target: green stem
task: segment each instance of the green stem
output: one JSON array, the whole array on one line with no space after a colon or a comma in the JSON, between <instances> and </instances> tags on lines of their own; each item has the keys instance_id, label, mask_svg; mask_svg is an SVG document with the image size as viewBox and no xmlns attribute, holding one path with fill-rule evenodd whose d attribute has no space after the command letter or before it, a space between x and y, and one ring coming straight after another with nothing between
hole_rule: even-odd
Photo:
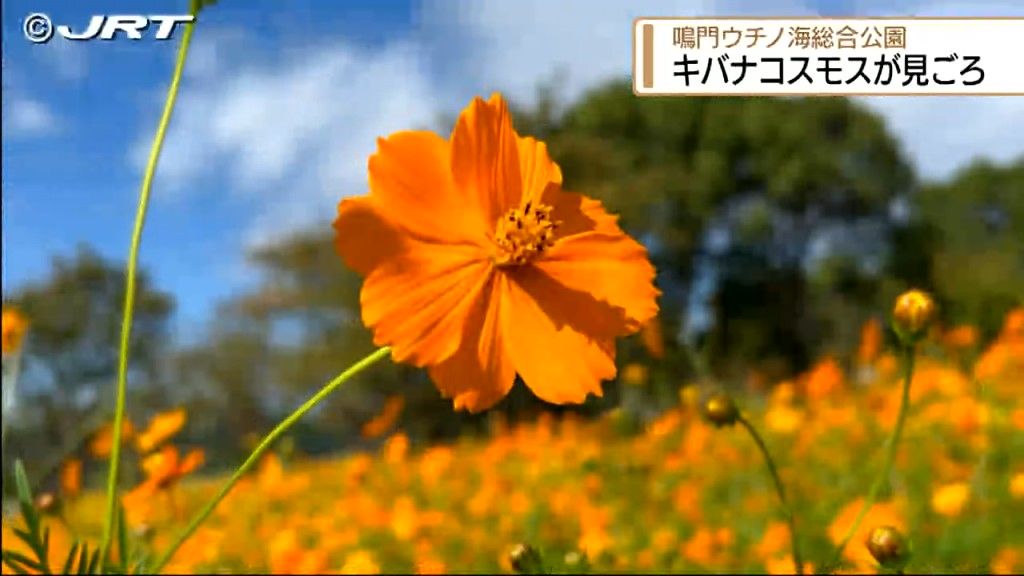
<instances>
[{"instance_id":1,"label":"green stem","mask_svg":"<svg viewBox=\"0 0 1024 576\"><path fill-rule=\"evenodd\" d=\"M783 510L787 518L791 539L792 554L797 574L803 576L803 564L799 544L794 513L787 500L782 482L770 453L762 437L748 420L741 416L737 420L749 433L759 448L772 478Z\"/></svg>"},{"instance_id":2,"label":"green stem","mask_svg":"<svg viewBox=\"0 0 1024 576\"><path fill-rule=\"evenodd\" d=\"M871 487L867 497L854 521L839 544L830 563L829 574L840 562L845 548L856 532L867 513L873 505L890 474L904 426L909 406L909 393L914 370L915 356L915 348L913 344L906 344L903 351L903 382L901 402L895 427L891 436L888 441L887 450L883 464Z\"/></svg>"},{"instance_id":3,"label":"green stem","mask_svg":"<svg viewBox=\"0 0 1024 576\"><path fill-rule=\"evenodd\" d=\"M390 355L390 347L383 347L358 362L331 381L273 429L259 444L244 462L232 475L220 490L193 518L176 540L152 567L152 573L159 573L180 547L210 515L216 507L227 495L234 486L259 460L264 453L293 425L310 410L348 380Z\"/></svg>"},{"instance_id":4,"label":"green stem","mask_svg":"<svg viewBox=\"0 0 1024 576\"><path fill-rule=\"evenodd\" d=\"M174 72L143 177L125 273L126 283L121 332L116 391L116 400L109 471L107 485L107 503L104 527L99 556L105 559L112 537L116 509L118 473L126 394L129 350L135 297L137 262L152 184L168 127L170 123L194 29L194 22L186 24L184 34L178 50ZM197 15L198 7L193 0L192 14Z\"/></svg>"}]
</instances>

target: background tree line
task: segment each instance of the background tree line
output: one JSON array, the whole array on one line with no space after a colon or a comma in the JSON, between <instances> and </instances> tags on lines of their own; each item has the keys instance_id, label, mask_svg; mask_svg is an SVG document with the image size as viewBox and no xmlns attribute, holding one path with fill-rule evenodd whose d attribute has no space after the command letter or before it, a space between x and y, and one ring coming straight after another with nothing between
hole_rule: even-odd
<instances>
[{"instance_id":1,"label":"background tree line","mask_svg":"<svg viewBox=\"0 0 1024 576\"><path fill-rule=\"evenodd\" d=\"M910 285L931 289L940 301L944 324L975 324L985 339L997 332L1004 313L1024 297L1024 157L1003 166L978 161L944 182L922 182L879 116L847 99L717 98L635 98L627 82L613 82L566 106L545 90L534 107L515 111L518 131L544 139L563 170L567 188L597 197L621 217L622 226L648 246L659 273L665 355L652 360L635 337L620 344L620 366L633 361L647 363L662 395L631 396L630 405L646 411L675 398L675 389L699 376L740 383L754 372L770 383L802 371L824 353L846 358L854 352L863 322L884 312L895 294ZM204 444L212 462L235 462L247 446L237 440L261 433L330 377L371 350L370 335L359 320L359 278L335 256L331 227L319 227L248 255L263 277L258 287L221 303L202 342L181 348L167 338L174 300L142 276L132 347L130 411L138 423L160 409L185 405L191 417L182 440ZM55 258L49 279L4 296L33 320L18 406L4 453L5 463L22 456L36 475L82 444L90 431L107 419L116 366L123 279L120 262L106 262L85 248L73 258ZM303 451L318 452L373 443L359 433L392 393L405 396L401 427L415 439L436 439L486 427L488 416L456 415L419 370L389 365L375 369L325 405L300 426L294 439ZM494 410L510 416L558 407L544 406L519 386ZM618 404L624 387L609 382L604 397L572 410L593 413Z\"/></svg>"}]
</instances>

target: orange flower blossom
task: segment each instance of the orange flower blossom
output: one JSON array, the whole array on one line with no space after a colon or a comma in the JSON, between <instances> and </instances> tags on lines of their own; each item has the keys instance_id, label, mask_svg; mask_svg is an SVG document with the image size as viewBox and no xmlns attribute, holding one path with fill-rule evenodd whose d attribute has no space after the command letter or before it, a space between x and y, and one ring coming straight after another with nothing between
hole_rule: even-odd
<instances>
[{"instance_id":1,"label":"orange flower blossom","mask_svg":"<svg viewBox=\"0 0 1024 576\"><path fill-rule=\"evenodd\" d=\"M476 97L460 115L448 140L428 131L403 131L378 140L378 151L369 158L369 195L341 200L335 224L337 250L346 264L364 277L361 298L362 317L378 346L390 345L394 360L426 368L444 397L452 398L455 408L478 412L493 406L508 393L517 375L543 400L559 404L582 402L588 394L602 395L601 381L615 378L614 339L636 332L658 312L653 270L644 247L627 235L598 201L562 189L562 175L543 142L516 134L505 100L496 93L487 101Z\"/></svg>"}]
</instances>

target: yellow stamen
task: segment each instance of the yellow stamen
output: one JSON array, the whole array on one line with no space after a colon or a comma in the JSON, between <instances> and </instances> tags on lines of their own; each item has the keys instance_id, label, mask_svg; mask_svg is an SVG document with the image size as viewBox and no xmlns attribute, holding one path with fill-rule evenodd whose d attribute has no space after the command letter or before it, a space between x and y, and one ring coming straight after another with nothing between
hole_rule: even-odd
<instances>
[{"instance_id":1,"label":"yellow stamen","mask_svg":"<svg viewBox=\"0 0 1024 576\"><path fill-rule=\"evenodd\" d=\"M495 240L499 250L495 257L495 263L500 266L522 265L528 263L554 243L554 233L559 224L551 219L552 208L546 205L527 201L523 207L510 210L499 220L496 227Z\"/></svg>"}]
</instances>

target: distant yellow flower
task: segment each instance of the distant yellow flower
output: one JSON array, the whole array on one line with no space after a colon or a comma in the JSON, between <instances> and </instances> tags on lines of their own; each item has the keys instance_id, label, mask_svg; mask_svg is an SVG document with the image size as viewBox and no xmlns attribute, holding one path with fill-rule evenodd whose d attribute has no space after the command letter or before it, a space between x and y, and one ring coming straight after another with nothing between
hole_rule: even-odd
<instances>
[{"instance_id":1,"label":"distant yellow flower","mask_svg":"<svg viewBox=\"0 0 1024 576\"><path fill-rule=\"evenodd\" d=\"M401 496L395 502L392 508L391 517L391 529L396 538L401 541L410 541L415 537L419 526L419 518L418 511L412 498L408 496Z\"/></svg>"},{"instance_id":2,"label":"distant yellow flower","mask_svg":"<svg viewBox=\"0 0 1024 576\"><path fill-rule=\"evenodd\" d=\"M790 542L790 533L787 524L779 520L768 525L764 531L760 542L754 547L754 551L758 558L769 559L776 557L780 553L786 550ZM792 565L792 558L789 563Z\"/></svg>"},{"instance_id":3,"label":"distant yellow flower","mask_svg":"<svg viewBox=\"0 0 1024 576\"><path fill-rule=\"evenodd\" d=\"M769 408L765 416L765 423L768 429L781 434L790 434L796 432L804 422L805 416L804 411L785 404L777 404L773 403Z\"/></svg>"},{"instance_id":4,"label":"distant yellow flower","mask_svg":"<svg viewBox=\"0 0 1024 576\"><path fill-rule=\"evenodd\" d=\"M132 508L137 506L141 509L148 509L152 497L159 492L167 492L185 476L193 472L203 464L205 457L203 449L193 449L184 458L180 458L178 449L172 445L166 445L163 449L148 456L142 462L142 467L146 477L144 481L125 496L125 507L127 513Z\"/></svg>"},{"instance_id":5,"label":"distant yellow flower","mask_svg":"<svg viewBox=\"0 0 1024 576\"><path fill-rule=\"evenodd\" d=\"M277 532L271 540L268 549L270 572L274 574L311 574L322 573L327 569L328 559L326 551L319 549L307 549L301 546L296 532L292 527Z\"/></svg>"},{"instance_id":6,"label":"distant yellow flower","mask_svg":"<svg viewBox=\"0 0 1024 576\"><path fill-rule=\"evenodd\" d=\"M385 458L389 463L396 464L401 463L405 458L409 448L409 437L403 433L399 432L392 435L385 443L383 447Z\"/></svg>"},{"instance_id":7,"label":"distant yellow flower","mask_svg":"<svg viewBox=\"0 0 1024 576\"><path fill-rule=\"evenodd\" d=\"M139 452L145 454L156 448L161 444L175 435L181 430L187 419L187 415L184 409L177 409L171 411L163 412L156 415L151 419L146 430L138 434L136 438L136 445Z\"/></svg>"},{"instance_id":8,"label":"distant yellow flower","mask_svg":"<svg viewBox=\"0 0 1024 576\"><path fill-rule=\"evenodd\" d=\"M439 575L447 573L445 564L443 561L433 558L424 558L416 562L416 574L423 575Z\"/></svg>"},{"instance_id":9,"label":"distant yellow flower","mask_svg":"<svg viewBox=\"0 0 1024 576\"><path fill-rule=\"evenodd\" d=\"M61 491L64 497L69 499L73 499L81 492L82 484L82 476L83 464L81 460L77 458L70 458L61 465L60 474L60 479Z\"/></svg>"},{"instance_id":10,"label":"distant yellow flower","mask_svg":"<svg viewBox=\"0 0 1024 576\"><path fill-rule=\"evenodd\" d=\"M965 482L956 482L939 487L933 493L931 504L933 510L937 513L944 516L951 517L957 516L961 513L969 498L970 494L970 486Z\"/></svg>"},{"instance_id":11,"label":"distant yellow flower","mask_svg":"<svg viewBox=\"0 0 1024 576\"><path fill-rule=\"evenodd\" d=\"M267 453L260 461L257 470L257 483L262 494L270 499L283 500L292 496L307 488L309 483L309 476L305 474L286 474L280 458L275 452Z\"/></svg>"},{"instance_id":12,"label":"distant yellow flower","mask_svg":"<svg viewBox=\"0 0 1024 576\"><path fill-rule=\"evenodd\" d=\"M6 355L17 352L21 347L24 336L29 326L29 321L21 312L14 308L4 307L2 310L2 319L0 319L0 330L2 330L2 354Z\"/></svg>"},{"instance_id":13,"label":"distant yellow flower","mask_svg":"<svg viewBox=\"0 0 1024 576\"><path fill-rule=\"evenodd\" d=\"M88 453L95 458L100 459L106 458L110 456L113 440L113 427L112 423L107 423L93 433L88 443ZM134 436L134 428L132 422L127 418L122 421L121 443L123 445Z\"/></svg>"},{"instance_id":14,"label":"distant yellow flower","mask_svg":"<svg viewBox=\"0 0 1024 576\"><path fill-rule=\"evenodd\" d=\"M348 555L340 571L341 574L380 574L380 568L372 554L364 550L358 550Z\"/></svg>"},{"instance_id":15,"label":"distant yellow flower","mask_svg":"<svg viewBox=\"0 0 1024 576\"><path fill-rule=\"evenodd\" d=\"M690 409L699 409L701 397L701 392L698 386L694 384L687 384L680 388L678 393L681 405Z\"/></svg>"},{"instance_id":16,"label":"distant yellow flower","mask_svg":"<svg viewBox=\"0 0 1024 576\"><path fill-rule=\"evenodd\" d=\"M862 364L868 364L876 359L881 350L883 338L883 331L881 322L876 318L871 318L862 325L860 344L858 351L858 361Z\"/></svg>"},{"instance_id":17,"label":"distant yellow flower","mask_svg":"<svg viewBox=\"0 0 1024 576\"><path fill-rule=\"evenodd\" d=\"M765 560L765 567L768 574L774 576L780 576L796 574L796 565L791 555L787 555L780 557L772 558ZM814 574L813 567L809 562L804 562L803 574Z\"/></svg>"},{"instance_id":18,"label":"distant yellow flower","mask_svg":"<svg viewBox=\"0 0 1024 576\"><path fill-rule=\"evenodd\" d=\"M661 324L659 316L656 316L643 326L640 333L643 344L648 353L652 358L659 359L663 357L665 352L664 341Z\"/></svg>"},{"instance_id":19,"label":"distant yellow flower","mask_svg":"<svg viewBox=\"0 0 1024 576\"><path fill-rule=\"evenodd\" d=\"M365 438L375 438L381 436L394 426L400 416L405 404L405 400L403 396L399 395L392 395L385 399L384 405L380 413L372 419L364 424L361 429L361 435Z\"/></svg>"},{"instance_id":20,"label":"distant yellow flower","mask_svg":"<svg viewBox=\"0 0 1024 576\"><path fill-rule=\"evenodd\" d=\"M990 567L992 575L1006 575L1019 574L1024 565L1021 551L1010 547L1003 547L996 553L991 562Z\"/></svg>"},{"instance_id":21,"label":"distant yellow flower","mask_svg":"<svg viewBox=\"0 0 1024 576\"><path fill-rule=\"evenodd\" d=\"M648 370L645 365L638 363L630 363L623 368L622 375L622 381L626 384L632 386L642 386L647 383L648 375Z\"/></svg>"},{"instance_id":22,"label":"distant yellow flower","mask_svg":"<svg viewBox=\"0 0 1024 576\"><path fill-rule=\"evenodd\" d=\"M808 398L813 401L817 401L833 395L842 389L844 382L844 375L841 367L835 359L830 357L825 357L814 366L806 377L805 388Z\"/></svg>"},{"instance_id":23,"label":"distant yellow flower","mask_svg":"<svg viewBox=\"0 0 1024 576\"><path fill-rule=\"evenodd\" d=\"M1014 309L1007 313L1000 337L1003 338L1024 338L1024 307L1020 307Z\"/></svg>"},{"instance_id":24,"label":"distant yellow flower","mask_svg":"<svg viewBox=\"0 0 1024 576\"><path fill-rule=\"evenodd\" d=\"M943 337L943 341L946 347L959 350L967 349L972 347L978 342L978 331L974 326L968 325L961 325L948 330Z\"/></svg>"},{"instance_id":25,"label":"distant yellow flower","mask_svg":"<svg viewBox=\"0 0 1024 576\"><path fill-rule=\"evenodd\" d=\"M1024 499L1024 472L1014 474L1011 478L1009 490L1011 495L1014 499Z\"/></svg>"},{"instance_id":26,"label":"distant yellow flower","mask_svg":"<svg viewBox=\"0 0 1024 576\"><path fill-rule=\"evenodd\" d=\"M1024 409L1017 409L1012 412L1011 417L1011 422L1016 429L1020 430L1024 430Z\"/></svg>"},{"instance_id":27,"label":"distant yellow flower","mask_svg":"<svg viewBox=\"0 0 1024 576\"><path fill-rule=\"evenodd\" d=\"M716 530L702 526L697 529L696 533L681 546L681 553L687 559L699 565L706 566L716 563L717 559L733 544L734 536L731 530L725 527Z\"/></svg>"}]
</instances>

